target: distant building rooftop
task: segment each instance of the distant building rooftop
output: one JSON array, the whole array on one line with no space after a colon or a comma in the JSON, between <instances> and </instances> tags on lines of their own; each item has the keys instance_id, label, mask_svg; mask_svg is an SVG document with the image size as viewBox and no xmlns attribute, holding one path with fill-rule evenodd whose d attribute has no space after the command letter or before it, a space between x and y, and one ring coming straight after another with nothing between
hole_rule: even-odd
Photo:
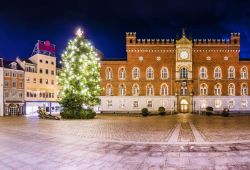
<instances>
[{"instance_id":1,"label":"distant building rooftop","mask_svg":"<svg viewBox=\"0 0 250 170\"><path fill-rule=\"evenodd\" d=\"M3 60L3 64L4 68L12 69L19 70L23 70L21 66L15 61L13 61ZM15 68L10 64L14 63L15 64Z\"/></svg>"}]
</instances>

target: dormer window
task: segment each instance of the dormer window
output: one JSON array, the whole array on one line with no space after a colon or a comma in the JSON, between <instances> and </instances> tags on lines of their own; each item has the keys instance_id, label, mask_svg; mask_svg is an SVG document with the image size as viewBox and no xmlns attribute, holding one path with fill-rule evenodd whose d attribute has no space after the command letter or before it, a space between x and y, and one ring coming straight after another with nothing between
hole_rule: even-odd
<instances>
[{"instance_id":1,"label":"dormer window","mask_svg":"<svg viewBox=\"0 0 250 170\"><path fill-rule=\"evenodd\" d=\"M11 63L10 65L11 69L16 69L16 63Z\"/></svg>"}]
</instances>

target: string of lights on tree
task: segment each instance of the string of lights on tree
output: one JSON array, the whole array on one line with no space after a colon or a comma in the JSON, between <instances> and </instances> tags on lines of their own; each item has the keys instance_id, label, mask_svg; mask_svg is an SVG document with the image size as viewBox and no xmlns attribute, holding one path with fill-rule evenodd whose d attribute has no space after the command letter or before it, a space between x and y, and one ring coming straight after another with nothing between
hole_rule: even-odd
<instances>
[{"instance_id":1,"label":"string of lights on tree","mask_svg":"<svg viewBox=\"0 0 250 170\"><path fill-rule=\"evenodd\" d=\"M62 90L60 95L61 101L65 100L74 98L78 99L81 105L89 106L93 106L98 105L100 101L98 97L101 91L100 82L100 59L98 58L98 54L92 44L85 38L82 30L78 28L76 35L74 39L69 41L65 51L63 51L61 65L62 63L62 70L59 76L59 82L62 87Z\"/></svg>"}]
</instances>

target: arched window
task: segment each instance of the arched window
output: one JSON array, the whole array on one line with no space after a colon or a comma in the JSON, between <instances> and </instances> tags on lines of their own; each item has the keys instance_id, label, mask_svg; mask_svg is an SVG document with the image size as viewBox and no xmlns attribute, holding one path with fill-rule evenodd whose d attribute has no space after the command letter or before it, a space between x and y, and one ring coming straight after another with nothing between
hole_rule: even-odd
<instances>
[{"instance_id":1,"label":"arched window","mask_svg":"<svg viewBox=\"0 0 250 170\"><path fill-rule=\"evenodd\" d=\"M132 95L135 96L139 96L140 91L139 86L138 84L133 84L132 89Z\"/></svg>"},{"instance_id":2,"label":"arched window","mask_svg":"<svg viewBox=\"0 0 250 170\"><path fill-rule=\"evenodd\" d=\"M152 67L148 67L146 71L146 75L147 79L154 79L154 71Z\"/></svg>"},{"instance_id":3,"label":"arched window","mask_svg":"<svg viewBox=\"0 0 250 170\"><path fill-rule=\"evenodd\" d=\"M168 77L168 69L165 67L164 66L161 70L161 79L167 79Z\"/></svg>"},{"instance_id":4,"label":"arched window","mask_svg":"<svg viewBox=\"0 0 250 170\"><path fill-rule=\"evenodd\" d=\"M214 90L215 95L220 96L222 91L221 84L217 83L214 88L215 92Z\"/></svg>"},{"instance_id":5,"label":"arched window","mask_svg":"<svg viewBox=\"0 0 250 170\"><path fill-rule=\"evenodd\" d=\"M152 84L148 84L146 87L146 95L149 96L153 96L154 94L154 89Z\"/></svg>"},{"instance_id":6,"label":"arched window","mask_svg":"<svg viewBox=\"0 0 250 170\"><path fill-rule=\"evenodd\" d=\"M124 67L119 68L119 72L118 70L119 75L119 79L124 80L126 77L126 71Z\"/></svg>"},{"instance_id":7,"label":"arched window","mask_svg":"<svg viewBox=\"0 0 250 170\"><path fill-rule=\"evenodd\" d=\"M134 67L132 73L132 77L134 80L138 80L140 75L140 72L138 67Z\"/></svg>"},{"instance_id":8,"label":"arched window","mask_svg":"<svg viewBox=\"0 0 250 170\"><path fill-rule=\"evenodd\" d=\"M221 79L222 76L221 69L220 67L216 67L214 71L214 78L217 79Z\"/></svg>"},{"instance_id":9,"label":"arched window","mask_svg":"<svg viewBox=\"0 0 250 170\"><path fill-rule=\"evenodd\" d=\"M200 95L208 95L208 88L207 84L203 83L200 85Z\"/></svg>"},{"instance_id":10,"label":"arched window","mask_svg":"<svg viewBox=\"0 0 250 170\"><path fill-rule=\"evenodd\" d=\"M180 69L180 79L187 79L188 77L188 69L184 67Z\"/></svg>"},{"instance_id":11,"label":"arched window","mask_svg":"<svg viewBox=\"0 0 250 170\"><path fill-rule=\"evenodd\" d=\"M235 68L232 66L230 66L228 70L228 78L231 79L235 78Z\"/></svg>"},{"instance_id":12,"label":"arched window","mask_svg":"<svg viewBox=\"0 0 250 170\"><path fill-rule=\"evenodd\" d=\"M119 85L119 95L121 96L125 96L126 94L126 88L124 84L120 84L122 85Z\"/></svg>"},{"instance_id":13,"label":"arched window","mask_svg":"<svg viewBox=\"0 0 250 170\"><path fill-rule=\"evenodd\" d=\"M241 92L242 96L246 96L248 93L248 89L247 84L243 83L241 86Z\"/></svg>"},{"instance_id":14,"label":"arched window","mask_svg":"<svg viewBox=\"0 0 250 170\"><path fill-rule=\"evenodd\" d=\"M232 83L231 82L228 86L228 95L230 96L234 96L235 94L235 85Z\"/></svg>"},{"instance_id":15,"label":"arched window","mask_svg":"<svg viewBox=\"0 0 250 170\"><path fill-rule=\"evenodd\" d=\"M106 78L107 80L111 80L113 77L112 68L108 67L107 69L106 67Z\"/></svg>"},{"instance_id":16,"label":"arched window","mask_svg":"<svg viewBox=\"0 0 250 170\"><path fill-rule=\"evenodd\" d=\"M200 79L206 79L207 77L207 68L205 67L201 67L200 70Z\"/></svg>"},{"instance_id":17,"label":"arched window","mask_svg":"<svg viewBox=\"0 0 250 170\"><path fill-rule=\"evenodd\" d=\"M241 79L247 79L248 75L248 71L246 66L243 66L241 69Z\"/></svg>"},{"instance_id":18,"label":"arched window","mask_svg":"<svg viewBox=\"0 0 250 170\"><path fill-rule=\"evenodd\" d=\"M112 96L113 95L113 91L112 86L111 84L107 84L106 89L106 95L108 96Z\"/></svg>"},{"instance_id":19,"label":"arched window","mask_svg":"<svg viewBox=\"0 0 250 170\"><path fill-rule=\"evenodd\" d=\"M161 96L165 96L168 95L168 88L167 84L163 83L165 84L162 84L160 90L160 94Z\"/></svg>"}]
</instances>

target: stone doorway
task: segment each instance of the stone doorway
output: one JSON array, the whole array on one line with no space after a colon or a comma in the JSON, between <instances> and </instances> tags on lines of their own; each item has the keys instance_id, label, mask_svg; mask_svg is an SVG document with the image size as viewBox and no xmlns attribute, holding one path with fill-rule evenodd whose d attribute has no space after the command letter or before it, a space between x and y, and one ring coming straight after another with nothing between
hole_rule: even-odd
<instances>
[{"instance_id":1,"label":"stone doorway","mask_svg":"<svg viewBox=\"0 0 250 170\"><path fill-rule=\"evenodd\" d=\"M189 111L188 106L189 104L187 100L186 99L182 99L180 102L180 112L183 113L188 113Z\"/></svg>"}]
</instances>

